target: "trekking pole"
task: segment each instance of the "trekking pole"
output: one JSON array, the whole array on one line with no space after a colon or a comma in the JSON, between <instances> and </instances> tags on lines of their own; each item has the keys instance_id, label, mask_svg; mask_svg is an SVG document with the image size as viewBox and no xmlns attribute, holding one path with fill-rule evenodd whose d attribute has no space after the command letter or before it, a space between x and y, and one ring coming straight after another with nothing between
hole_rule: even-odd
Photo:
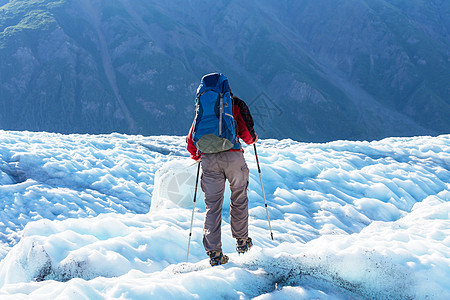
<instances>
[{"instance_id":1,"label":"trekking pole","mask_svg":"<svg viewBox=\"0 0 450 300\"><path fill-rule=\"evenodd\" d=\"M197 192L198 184L200 169L200 162L198 162L198 166L196 179L194 196L193 203L193 207L191 220L190 229L188 246L187 253L187 257L186 262L188 262L190 245L192 233L193 223L195 206L196 202Z\"/></svg>"},{"instance_id":2,"label":"trekking pole","mask_svg":"<svg viewBox=\"0 0 450 300\"><path fill-rule=\"evenodd\" d=\"M263 184L262 180L261 171L259 163L259 161L257 153L256 144L252 144L254 145L254 150L257 164L259 176L262 189L262 192L264 200L265 208L267 216L268 222L271 238L273 241L273 235L271 227L269 215L268 210L268 206L266 200Z\"/></svg>"}]
</instances>

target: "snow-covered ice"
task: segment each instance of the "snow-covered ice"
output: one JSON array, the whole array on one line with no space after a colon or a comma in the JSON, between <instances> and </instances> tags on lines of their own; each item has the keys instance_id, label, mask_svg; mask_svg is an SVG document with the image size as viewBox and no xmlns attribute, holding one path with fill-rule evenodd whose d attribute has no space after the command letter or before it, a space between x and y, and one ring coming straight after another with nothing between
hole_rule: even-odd
<instances>
[{"instance_id":1,"label":"snow-covered ice","mask_svg":"<svg viewBox=\"0 0 450 300\"><path fill-rule=\"evenodd\" d=\"M238 257L230 231L228 202L224 206L224 220L222 228L223 249L230 257L230 264L211 268L202 246L202 227L204 215L203 195L199 189L188 264L186 259L197 165L193 164L185 150L184 137L164 136L147 137L116 134L104 135L67 135L43 133L0 131L0 299L251 299L450 299L450 135L433 137L392 138L371 142L338 141L322 144L301 143L290 140L263 140L257 145L274 239L270 239L266 212L252 147L245 148L245 156L251 172L249 186L250 234L256 245L247 253Z\"/></svg>"}]
</instances>

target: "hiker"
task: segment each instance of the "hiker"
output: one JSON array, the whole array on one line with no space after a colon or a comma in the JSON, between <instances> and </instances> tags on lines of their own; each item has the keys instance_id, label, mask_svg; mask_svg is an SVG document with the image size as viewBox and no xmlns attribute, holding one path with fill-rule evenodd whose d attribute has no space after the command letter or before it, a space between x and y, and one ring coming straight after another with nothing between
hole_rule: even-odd
<instances>
[{"instance_id":1,"label":"hiker","mask_svg":"<svg viewBox=\"0 0 450 300\"><path fill-rule=\"evenodd\" d=\"M249 250L252 245L252 241L248 234L248 204L247 191L249 176L249 171L243 155L243 151L239 138L249 145L256 143L258 139L253 127L254 123L249 110L245 102L232 94L226 77L222 74L214 73L204 76L197 91L196 116L187 137L187 149L190 153L193 160L200 161L202 170L201 187L205 195L206 214L203 231L203 244L212 266L228 263L228 257L222 253L221 233L222 209L226 179L230 182L231 200L230 208L232 236L236 239L236 249L238 253L243 253ZM211 132L211 127L220 127L209 123L222 125L218 133ZM231 135L227 138L220 138L216 141L218 135L223 134L224 131ZM208 117L208 111L213 117ZM219 115L224 111L223 116ZM226 113L227 109L231 113Z\"/></svg>"}]
</instances>

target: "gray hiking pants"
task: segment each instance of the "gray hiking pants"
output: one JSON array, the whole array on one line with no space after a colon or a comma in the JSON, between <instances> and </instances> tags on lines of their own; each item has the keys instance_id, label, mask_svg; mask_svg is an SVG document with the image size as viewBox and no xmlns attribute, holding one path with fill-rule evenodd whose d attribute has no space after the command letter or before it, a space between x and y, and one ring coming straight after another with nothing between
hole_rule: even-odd
<instances>
[{"instance_id":1,"label":"gray hiking pants","mask_svg":"<svg viewBox=\"0 0 450 300\"><path fill-rule=\"evenodd\" d=\"M228 151L214 154L203 154L201 161L202 173L201 186L205 196L206 213L204 225L204 230L203 243L206 251L217 250L222 250L221 235L222 207L224 198L225 184L227 178L230 184L231 198L230 212L231 220L230 222L233 238L247 238L248 234L248 204L247 191L249 176L249 171L242 152L238 151Z\"/></svg>"}]
</instances>

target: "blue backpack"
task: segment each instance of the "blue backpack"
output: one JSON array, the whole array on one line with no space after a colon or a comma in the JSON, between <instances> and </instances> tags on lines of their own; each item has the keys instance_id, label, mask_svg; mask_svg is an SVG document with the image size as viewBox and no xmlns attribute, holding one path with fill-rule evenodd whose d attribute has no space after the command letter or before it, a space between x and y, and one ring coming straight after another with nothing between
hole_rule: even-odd
<instances>
[{"instance_id":1,"label":"blue backpack","mask_svg":"<svg viewBox=\"0 0 450 300\"><path fill-rule=\"evenodd\" d=\"M204 75L197 90L196 105L196 114L194 122L193 135L193 140L196 147L201 153L216 153L229 150L234 146L236 142L235 121L233 115L233 107L228 80L222 73L213 73Z\"/></svg>"}]
</instances>

